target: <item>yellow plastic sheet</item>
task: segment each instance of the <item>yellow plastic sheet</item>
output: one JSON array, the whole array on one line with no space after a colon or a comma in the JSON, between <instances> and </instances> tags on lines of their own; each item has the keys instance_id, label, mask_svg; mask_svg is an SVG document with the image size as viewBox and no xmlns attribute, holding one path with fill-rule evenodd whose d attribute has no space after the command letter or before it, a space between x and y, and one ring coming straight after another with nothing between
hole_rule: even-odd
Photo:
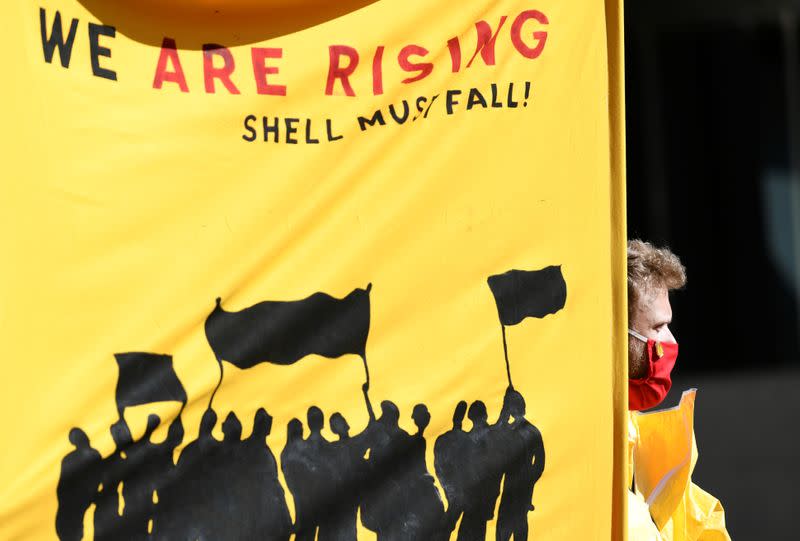
<instances>
[{"instance_id":1,"label":"yellow plastic sheet","mask_svg":"<svg viewBox=\"0 0 800 541\"><path fill-rule=\"evenodd\" d=\"M648 529L647 520L650 516L660 532L660 539L672 541L725 540L730 539L725 527L724 512L718 500L692 483L690 478L698 457L695 440L693 422L696 391L690 390L683 393L680 404L674 408L645 413L631 412L632 432L631 437L633 469L637 495L642 497L646 503L646 507L634 504L629 506L631 531L644 532ZM632 532L631 539L639 539Z\"/></svg>"}]
</instances>

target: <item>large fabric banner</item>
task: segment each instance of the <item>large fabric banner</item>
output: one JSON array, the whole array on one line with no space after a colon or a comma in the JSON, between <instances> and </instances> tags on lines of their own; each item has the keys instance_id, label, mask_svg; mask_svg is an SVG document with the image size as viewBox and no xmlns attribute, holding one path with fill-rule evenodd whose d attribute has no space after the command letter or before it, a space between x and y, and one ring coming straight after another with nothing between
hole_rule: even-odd
<instances>
[{"instance_id":1,"label":"large fabric banner","mask_svg":"<svg viewBox=\"0 0 800 541\"><path fill-rule=\"evenodd\" d=\"M463 0L155 2L104 0L14 1L5 8L0 39L4 57L0 159L0 335L3 346L0 539L337 540L604 540L624 537L625 294L623 129L620 12L617 0Z\"/></svg>"}]
</instances>

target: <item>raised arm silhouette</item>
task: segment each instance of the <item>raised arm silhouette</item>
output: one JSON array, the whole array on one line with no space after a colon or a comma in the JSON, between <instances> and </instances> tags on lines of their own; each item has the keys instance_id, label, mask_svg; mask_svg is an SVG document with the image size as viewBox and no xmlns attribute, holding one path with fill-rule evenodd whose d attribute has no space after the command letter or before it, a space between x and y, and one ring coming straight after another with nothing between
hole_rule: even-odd
<instances>
[{"instance_id":1,"label":"raised arm silhouette","mask_svg":"<svg viewBox=\"0 0 800 541\"><path fill-rule=\"evenodd\" d=\"M499 427L503 432L502 440L506 446L508 458L505 462L505 479L498 514L496 541L509 541L513 535L515 541L526 541L528 536L528 513L534 509L532 499L534 487L544 471L545 461L544 445L540 431L525 418L526 406L523 396L518 392L509 388L504 399L504 408L513 419L511 423L502 423Z\"/></svg>"}]
</instances>

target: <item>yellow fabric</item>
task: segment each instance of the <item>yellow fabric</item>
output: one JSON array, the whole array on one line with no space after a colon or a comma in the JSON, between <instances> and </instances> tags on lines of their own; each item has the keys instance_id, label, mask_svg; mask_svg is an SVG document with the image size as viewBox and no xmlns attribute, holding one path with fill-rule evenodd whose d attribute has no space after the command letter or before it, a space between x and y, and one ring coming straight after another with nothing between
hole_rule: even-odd
<instances>
[{"instance_id":1,"label":"yellow fabric","mask_svg":"<svg viewBox=\"0 0 800 541\"><path fill-rule=\"evenodd\" d=\"M691 482L691 475L697 460L697 450L694 435L693 421L696 390L690 390L683 393L680 404L674 408L647 413L631 412L631 427L629 439L633 467L628 472L634 474L636 494L641 494L649 508L649 514L660 532L662 540L671 541L730 540L725 525L724 512L718 500ZM629 514L630 539L637 539L633 534L634 525L645 520L640 515L636 521Z\"/></svg>"},{"instance_id":2,"label":"yellow fabric","mask_svg":"<svg viewBox=\"0 0 800 541\"><path fill-rule=\"evenodd\" d=\"M4 122L0 145L0 337L4 348L0 419L4 436L0 469L0 540L53 539L60 463L73 448L67 437L72 427L80 427L103 458L115 451L108 427L117 420L115 353L143 351L169 354L189 400L181 415L187 433L175 456L194 438L220 372L203 327L217 296L228 311L240 310L265 300L290 301L322 291L339 298L372 282L368 354L373 403L389 398L399 406L401 427L413 434L412 407L425 402L433 418L425 433L428 470L433 472L434 440L451 427L457 401L484 400L492 423L500 412L507 383L498 313L486 277L513 269L533 270L560 264L569 292L564 310L544 318L530 318L506 329L514 386L526 398L528 419L541 431L548 458L528 515L532 539L607 540L625 519L624 433L625 393L624 110L622 96L621 1L524 0L285 2L110 2L95 0L14 0L5 7L0 33L6 73L0 91ZM329 359L313 354L288 367L265 363L242 371L228 364L213 406L221 415L213 435L220 440L223 416L234 410L249 436L255 411L264 406L275 419L268 442L276 457L285 446L287 422L316 404L326 413L325 437L332 440L328 415L340 411L356 434L369 423L361 390L365 375L357 355ZM347 96L340 79L325 93L332 45L353 47L361 59L350 80L355 96ZM232 94L220 79L204 81L203 44L225 45L235 63ZM547 32L547 42L538 58L524 58L511 41L513 21L533 8L546 15L549 23L524 22L522 37L531 44L533 32ZM78 30L66 67L56 50L46 62L41 33L51 34L57 11L65 37L74 19ZM154 85L164 37L174 39L187 89L172 80ZM400 69L397 56L410 43L424 47L433 72L417 82L402 82L418 72ZM280 49L283 56L266 58L273 94L263 94L253 70L253 49ZM493 65L475 50L478 21L498 30ZM139 405L124 412L136 439L143 436L148 409ZM162 440L180 405L165 402L154 405L163 422L153 438ZM264 120L280 119L280 142L264 142ZM387 107L400 112L406 99L415 119L398 124ZM381 109L386 123L363 127L357 119ZM459 37L461 66L454 72L448 40ZM372 69L380 46L384 46L381 92ZM114 35L94 34L102 53L89 39L97 25L114 28ZM477 89L488 104L468 107L471 89ZM289 141L286 120L295 118L297 144ZM447 112L447 90L458 90L452 112ZM91 509L85 517L86 539L92 536ZM415 109L420 96L431 111ZM360 527L360 540L375 535Z\"/></svg>"}]
</instances>

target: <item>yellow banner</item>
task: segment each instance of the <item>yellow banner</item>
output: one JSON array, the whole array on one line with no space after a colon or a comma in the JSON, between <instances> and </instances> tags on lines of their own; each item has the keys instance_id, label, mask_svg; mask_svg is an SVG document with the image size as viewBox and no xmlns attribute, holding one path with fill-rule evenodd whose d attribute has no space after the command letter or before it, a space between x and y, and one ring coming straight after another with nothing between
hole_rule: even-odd
<instances>
[{"instance_id":1,"label":"yellow banner","mask_svg":"<svg viewBox=\"0 0 800 541\"><path fill-rule=\"evenodd\" d=\"M2 94L4 125L0 155L0 338L4 346L0 480L0 539L420 539L621 539L624 518L625 310L623 129L620 14L617 0L523 1L178 2L44 0L35 4L17 1L6 7L1 38L6 63Z\"/></svg>"}]
</instances>

